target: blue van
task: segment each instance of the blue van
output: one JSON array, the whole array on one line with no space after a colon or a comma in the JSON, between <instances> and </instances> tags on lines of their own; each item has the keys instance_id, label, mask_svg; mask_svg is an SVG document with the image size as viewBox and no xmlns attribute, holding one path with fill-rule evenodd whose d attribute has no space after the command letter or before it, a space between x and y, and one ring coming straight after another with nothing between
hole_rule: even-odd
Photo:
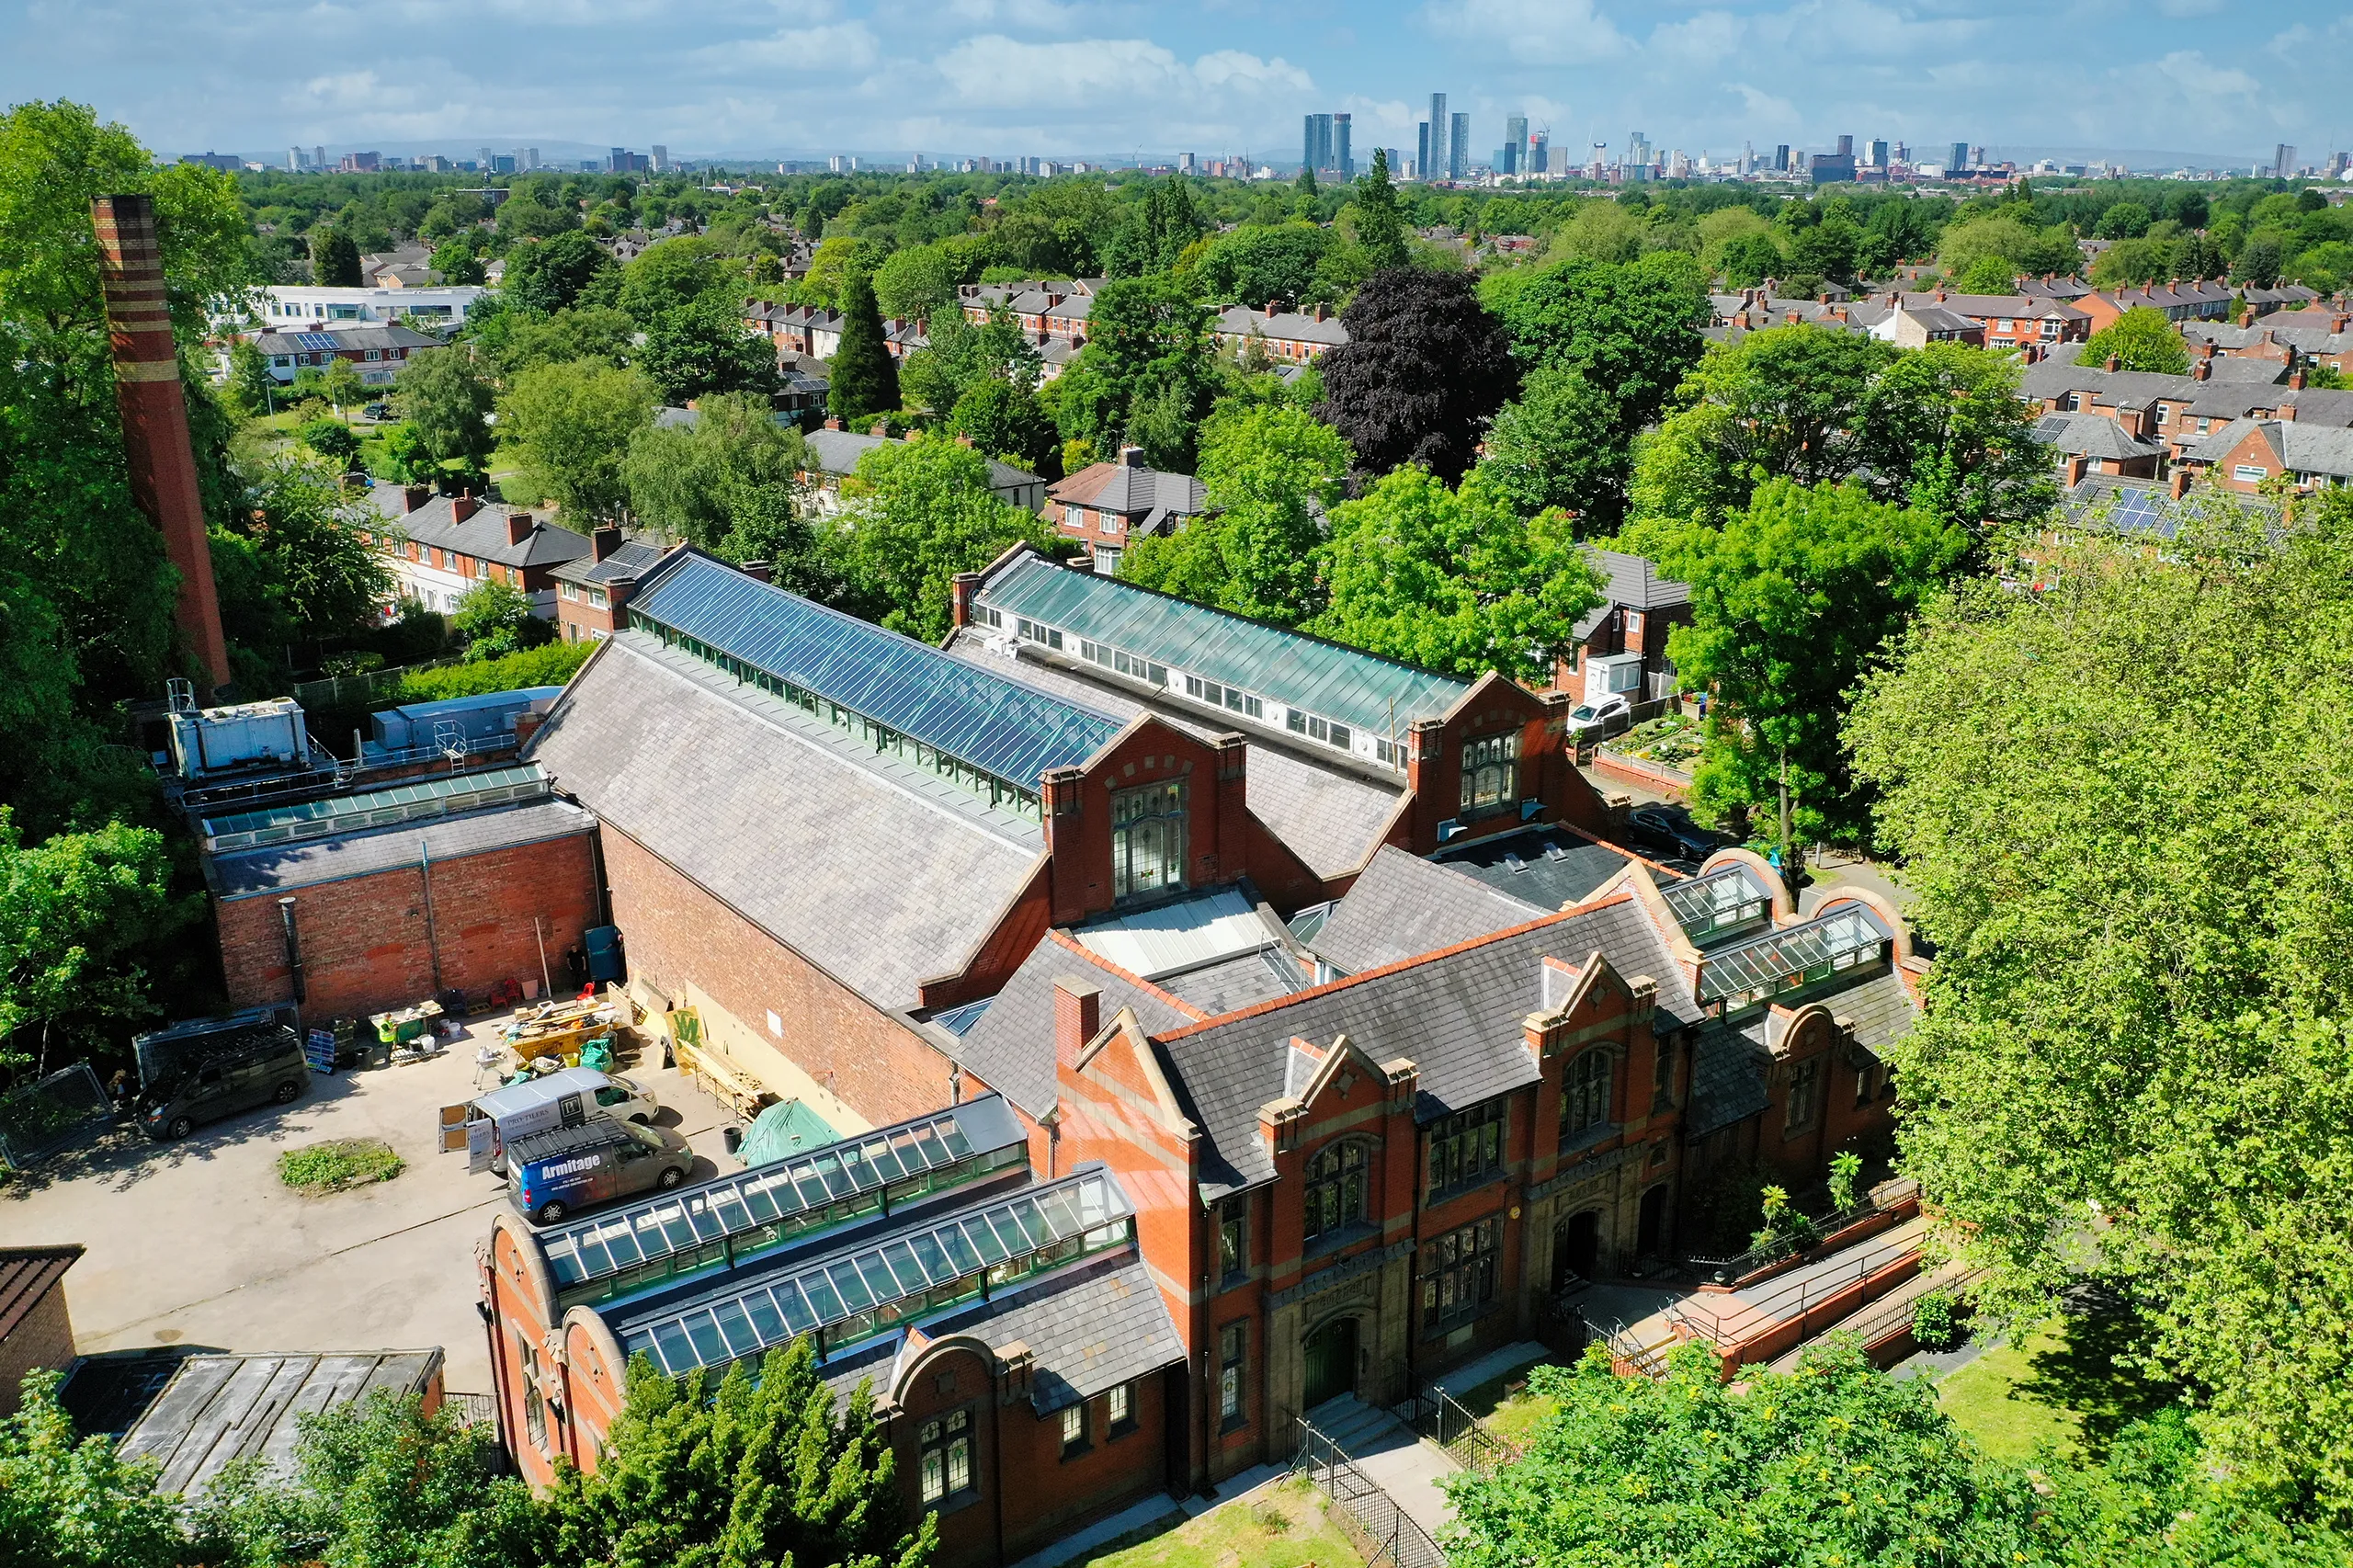
<instances>
[{"instance_id":1,"label":"blue van","mask_svg":"<svg viewBox=\"0 0 2353 1568\"><path fill-rule=\"evenodd\" d=\"M507 1143L504 1152L517 1210L539 1224L551 1224L593 1205L657 1188L668 1191L685 1183L696 1160L685 1139L670 1130L619 1121L603 1120L528 1135Z\"/></svg>"}]
</instances>

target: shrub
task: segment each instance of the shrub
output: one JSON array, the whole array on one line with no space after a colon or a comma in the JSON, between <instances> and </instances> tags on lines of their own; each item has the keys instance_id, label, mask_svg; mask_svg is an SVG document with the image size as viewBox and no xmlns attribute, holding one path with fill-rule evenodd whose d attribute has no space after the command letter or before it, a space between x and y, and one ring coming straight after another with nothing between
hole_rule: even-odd
<instances>
[{"instance_id":1,"label":"shrub","mask_svg":"<svg viewBox=\"0 0 2353 1568\"><path fill-rule=\"evenodd\" d=\"M406 673L396 694L379 702L381 707L474 696L544 685L560 685L569 680L595 649L594 642L555 642L501 657Z\"/></svg>"},{"instance_id":2,"label":"shrub","mask_svg":"<svg viewBox=\"0 0 2353 1568\"><path fill-rule=\"evenodd\" d=\"M325 1142L290 1151L280 1156L278 1165L279 1178L289 1187L310 1196L320 1196L394 1178L404 1169L404 1161L380 1139L359 1139Z\"/></svg>"},{"instance_id":3,"label":"shrub","mask_svg":"<svg viewBox=\"0 0 2353 1568\"><path fill-rule=\"evenodd\" d=\"M1923 1350L1940 1350L1949 1348L1956 1343L1958 1333L1954 1299L1949 1292L1939 1290L1927 1292L1915 1301L1913 1332L1915 1345Z\"/></svg>"}]
</instances>

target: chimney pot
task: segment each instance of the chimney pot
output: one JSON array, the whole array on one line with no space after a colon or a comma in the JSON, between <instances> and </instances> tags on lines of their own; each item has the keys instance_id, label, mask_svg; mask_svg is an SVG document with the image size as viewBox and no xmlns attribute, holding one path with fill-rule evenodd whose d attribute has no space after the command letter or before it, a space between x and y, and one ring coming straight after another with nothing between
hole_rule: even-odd
<instances>
[{"instance_id":1,"label":"chimney pot","mask_svg":"<svg viewBox=\"0 0 2353 1568\"><path fill-rule=\"evenodd\" d=\"M829 416L824 422L824 428L833 431L841 431L844 427L843 422L838 416Z\"/></svg>"},{"instance_id":2,"label":"chimney pot","mask_svg":"<svg viewBox=\"0 0 2353 1568\"><path fill-rule=\"evenodd\" d=\"M2193 379L2202 381L2211 379L2212 359L2209 356L2200 359L2193 365L2192 371Z\"/></svg>"},{"instance_id":3,"label":"chimney pot","mask_svg":"<svg viewBox=\"0 0 2353 1568\"><path fill-rule=\"evenodd\" d=\"M2120 359L2118 355L2110 354L2105 359L2103 369L2111 374L2120 370Z\"/></svg>"}]
</instances>

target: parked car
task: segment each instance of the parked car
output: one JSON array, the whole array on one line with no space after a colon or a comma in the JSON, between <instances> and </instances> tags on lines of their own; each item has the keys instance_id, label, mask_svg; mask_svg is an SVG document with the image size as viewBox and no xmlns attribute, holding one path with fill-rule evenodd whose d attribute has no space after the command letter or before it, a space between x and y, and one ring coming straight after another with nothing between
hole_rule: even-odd
<instances>
[{"instance_id":1,"label":"parked car","mask_svg":"<svg viewBox=\"0 0 2353 1568\"><path fill-rule=\"evenodd\" d=\"M1574 744L1603 739L1625 731L1631 724L1631 701L1624 695L1610 695L1595 701L1578 705L1571 710L1566 719L1566 730Z\"/></svg>"},{"instance_id":2,"label":"parked car","mask_svg":"<svg viewBox=\"0 0 2353 1568\"><path fill-rule=\"evenodd\" d=\"M268 1103L290 1104L302 1096L311 1070L298 1036L290 1028L278 1028L231 1048L191 1057L180 1062L144 1091L139 1119L142 1131L153 1140L175 1140L188 1136L196 1126Z\"/></svg>"},{"instance_id":3,"label":"parked car","mask_svg":"<svg viewBox=\"0 0 2353 1568\"><path fill-rule=\"evenodd\" d=\"M365 417L371 421L381 422L391 420L393 416L393 412L389 403L380 401L365 405L362 412Z\"/></svg>"},{"instance_id":4,"label":"parked car","mask_svg":"<svg viewBox=\"0 0 2353 1568\"><path fill-rule=\"evenodd\" d=\"M635 1080L583 1067L569 1067L485 1093L464 1104L442 1108L445 1147L467 1149L471 1170L489 1169L506 1175L505 1149L518 1140L533 1134L599 1121L628 1121L649 1125L660 1108L654 1094Z\"/></svg>"},{"instance_id":5,"label":"parked car","mask_svg":"<svg viewBox=\"0 0 2353 1568\"><path fill-rule=\"evenodd\" d=\"M683 1137L669 1129L608 1120L538 1133L517 1140L507 1149L511 1190L518 1210L538 1224L554 1224L585 1208L650 1190L676 1188L688 1179L696 1158Z\"/></svg>"},{"instance_id":6,"label":"parked car","mask_svg":"<svg viewBox=\"0 0 2353 1568\"><path fill-rule=\"evenodd\" d=\"M1695 823L1682 807L1655 802L1638 807L1628 813L1628 836L1671 858L1705 858L1722 846L1722 840Z\"/></svg>"}]
</instances>

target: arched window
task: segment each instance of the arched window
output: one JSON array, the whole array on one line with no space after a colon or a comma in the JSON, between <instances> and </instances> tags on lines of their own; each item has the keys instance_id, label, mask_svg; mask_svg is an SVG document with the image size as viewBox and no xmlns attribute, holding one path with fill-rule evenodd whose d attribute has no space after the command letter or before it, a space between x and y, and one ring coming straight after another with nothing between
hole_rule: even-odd
<instances>
[{"instance_id":1,"label":"arched window","mask_svg":"<svg viewBox=\"0 0 2353 1568\"><path fill-rule=\"evenodd\" d=\"M1305 1238L1310 1241L1364 1221L1368 1167L1364 1144L1349 1141L1320 1149L1309 1161L1305 1191Z\"/></svg>"},{"instance_id":2,"label":"arched window","mask_svg":"<svg viewBox=\"0 0 2353 1568\"><path fill-rule=\"evenodd\" d=\"M1566 1142L1607 1122L1610 1109L1613 1062L1608 1051L1593 1048L1571 1062L1564 1075L1561 1137Z\"/></svg>"}]
</instances>

